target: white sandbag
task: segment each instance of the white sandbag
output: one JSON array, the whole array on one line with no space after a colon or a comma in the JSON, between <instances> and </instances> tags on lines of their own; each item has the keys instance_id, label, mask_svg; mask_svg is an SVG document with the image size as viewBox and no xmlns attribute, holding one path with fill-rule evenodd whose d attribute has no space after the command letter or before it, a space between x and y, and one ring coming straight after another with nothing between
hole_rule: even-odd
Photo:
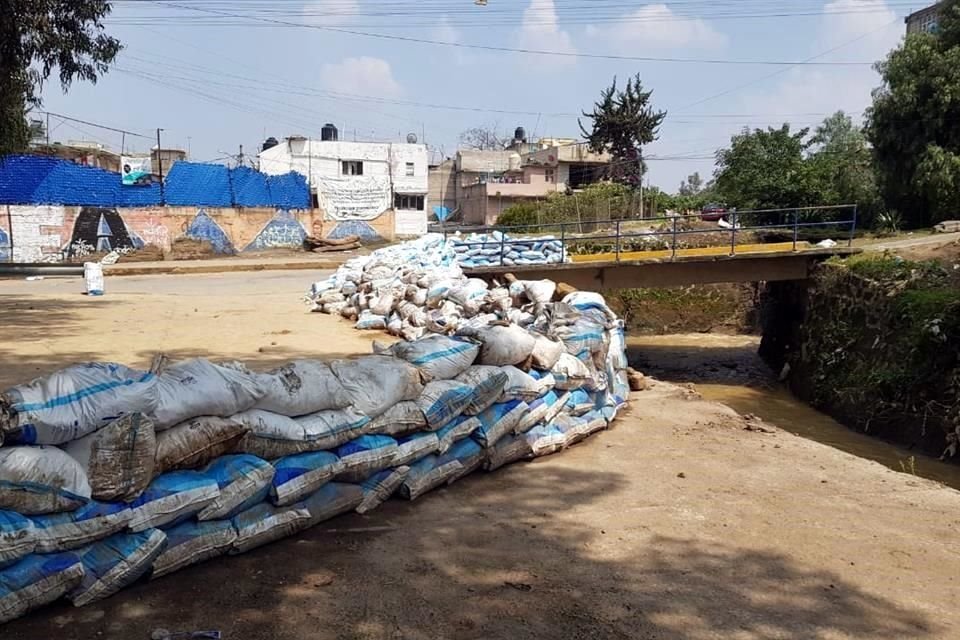
<instances>
[{"instance_id":1,"label":"white sandbag","mask_svg":"<svg viewBox=\"0 0 960 640\"><path fill-rule=\"evenodd\" d=\"M468 405L473 401L474 391L469 385L453 380L437 380L427 384L417 403L418 407L422 410L427 422L428 429L434 431L439 429L461 414Z\"/></svg>"},{"instance_id":2,"label":"white sandbag","mask_svg":"<svg viewBox=\"0 0 960 640\"><path fill-rule=\"evenodd\" d=\"M385 294L377 297L372 300L369 308L372 314L380 316L388 316L393 309L396 302L395 297L391 294Z\"/></svg>"},{"instance_id":3,"label":"white sandbag","mask_svg":"<svg viewBox=\"0 0 960 640\"><path fill-rule=\"evenodd\" d=\"M62 450L51 446L14 446L0 448L0 509L8 509L26 515L55 513L77 509L88 502L91 496L91 489L85 472L79 463Z\"/></svg>"},{"instance_id":4,"label":"white sandbag","mask_svg":"<svg viewBox=\"0 0 960 640\"><path fill-rule=\"evenodd\" d=\"M203 416L191 419L157 434L156 439L156 449L155 470L158 474L180 469L197 469L221 456L235 451L249 429L243 422L233 418L224 418L209 416Z\"/></svg>"},{"instance_id":5,"label":"white sandbag","mask_svg":"<svg viewBox=\"0 0 960 640\"><path fill-rule=\"evenodd\" d=\"M554 418L559 412L563 410L567 399L566 395L562 397L556 391L551 390L542 396L528 403L528 409L521 419L515 427L514 432L518 434L526 432L541 422L548 422Z\"/></svg>"},{"instance_id":6,"label":"white sandbag","mask_svg":"<svg viewBox=\"0 0 960 640\"><path fill-rule=\"evenodd\" d=\"M567 440L566 434L556 426L551 423L538 425L525 434L525 438L530 447L531 453L534 457L538 457L547 455L558 452L566 446Z\"/></svg>"},{"instance_id":7,"label":"white sandbag","mask_svg":"<svg viewBox=\"0 0 960 640\"><path fill-rule=\"evenodd\" d=\"M412 501L433 489L446 484L449 479L457 475L463 468L458 460L451 460L441 465L437 456L430 455L411 465L407 476L399 490L399 494L404 498Z\"/></svg>"},{"instance_id":8,"label":"white sandbag","mask_svg":"<svg viewBox=\"0 0 960 640\"><path fill-rule=\"evenodd\" d=\"M62 444L86 435L108 424L120 416L130 413L151 413L155 408L158 400L156 375L112 363L87 363L72 366L26 384L15 386L0 394L0 431L4 432L6 444Z\"/></svg>"},{"instance_id":9,"label":"white sandbag","mask_svg":"<svg viewBox=\"0 0 960 640\"><path fill-rule=\"evenodd\" d=\"M0 570L0 624L19 617L30 611L60 599L79 584L84 574L84 567L78 556L72 553L64 553L52 555L35 554L28 556L10 567Z\"/></svg>"},{"instance_id":10,"label":"white sandbag","mask_svg":"<svg viewBox=\"0 0 960 640\"><path fill-rule=\"evenodd\" d=\"M171 526L191 517L213 502L219 496L219 487L215 480L195 471L174 471L160 476L151 483L143 494L130 504L130 530L136 532L167 526Z\"/></svg>"},{"instance_id":11,"label":"white sandbag","mask_svg":"<svg viewBox=\"0 0 960 640\"><path fill-rule=\"evenodd\" d=\"M427 425L426 417L416 401L403 401L395 404L385 412L367 424L363 430L364 434L378 434L396 437L405 435L426 429Z\"/></svg>"},{"instance_id":12,"label":"white sandbag","mask_svg":"<svg viewBox=\"0 0 960 640\"><path fill-rule=\"evenodd\" d=\"M229 552L232 555L239 554L269 543L292 535L309 527L311 522L310 512L306 509L299 507L276 507L268 503L260 503L235 516L232 520L237 535Z\"/></svg>"},{"instance_id":13,"label":"white sandbag","mask_svg":"<svg viewBox=\"0 0 960 640\"><path fill-rule=\"evenodd\" d=\"M290 455L334 448L364 433L365 426L370 422L369 418L351 409L319 411L296 419L265 411L249 410L233 417L251 430L238 444L236 451L251 454L267 460L271 460Z\"/></svg>"},{"instance_id":14,"label":"white sandbag","mask_svg":"<svg viewBox=\"0 0 960 640\"><path fill-rule=\"evenodd\" d=\"M241 454L220 457L203 469L203 473L217 481L219 488L219 494L215 500L197 514L197 519L201 521L228 519L267 498L275 472L274 466L256 456Z\"/></svg>"},{"instance_id":15,"label":"white sandbag","mask_svg":"<svg viewBox=\"0 0 960 640\"><path fill-rule=\"evenodd\" d=\"M0 569L10 565L35 551L36 545L36 537L34 523L28 518L13 511L0 510Z\"/></svg>"},{"instance_id":16,"label":"white sandbag","mask_svg":"<svg viewBox=\"0 0 960 640\"><path fill-rule=\"evenodd\" d=\"M379 506L393 495L403 483L409 472L409 466L398 466L393 468L380 471L372 475L361 484L363 495L363 500L356 508L356 512L360 514L366 514Z\"/></svg>"},{"instance_id":17,"label":"white sandbag","mask_svg":"<svg viewBox=\"0 0 960 640\"><path fill-rule=\"evenodd\" d=\"M143 414L133 413L119 418L99 430L64 445L64 450L84 468L91 488L93 499L108 501L129 501L139 495L154 477L156 442L153 422Z\"/></svg>"},{"instance_id":18,"label":"white sandbag","mask_svg":"<svg viewBox=\"0 0 960 640\"><path fill-rule=\"evenodd\" d=\"M429 380L448 380L454 378L468 368L475 361L480 349L479 344L463 338L451 337L440 335L432 335L416 341L397 343L390 348L390 354L415 366L427 375Z\"/></svg>"},{"instance_id":19,"label":"white sandbag","mask_svg":"<svg viewBox=\"0 0 960 640\"><path fill-rule=\"evenodd\" d=\"M456 380L470 386L474 391L473 398L463 411L464 415L477 415L494 403L498 401L509 378L499 367L483 365L475 365L470 367L464 372L457 376Z\"/></svg>"},{"instance_id":20,"label":"white sandbag","mask_svg":"<svg viewBox=\"0 0 960 640\"><path fill-rule=\"evenodd\" d=\"M508 379L505 385L499 401L504 402L511 400L517 400L530 401L534 400L550 389L549 386L540 380L535 379L534 377L513 366L504 366L499 369L506 374Z\"/></svg>"},{"instance_id":21,"label":"white sandbag","mask_svg":"<svg viewBox=\"0 0 960 640\"><path fill-rule=\"evenodd\" d=\"M153 415L156 429L160 431L199 416L210 416L227 417L250 408L265 394L255 375L239 366L218 365L202 358L198 358L167 366L160 374L157 381L157 405Z\"/></svg>"},{"instance_id":22,"label":"white sandbag","mask_svg":"<svg viewBox=\"0 0 960 640\"><path fill-rule=\"evenodd\" d=\"M476 331L475 337L483 343L478 361L481 364L498 366L517 365L524 362L531 354L536 343L535 339L531 333L516 325L503 326L491 325Z\"/></svg>"},{"instance_id":23,"label":"white sandbag","mask_svg":"<svg viewBox=\"0 0 960 640\"><path fill-rule=\"evenodd\" d=\"M82 549L78 553L84 569L84 575L79 585L66 596L77 608L108 597L135 582L149 571L166 544L166 533L157 529L152 529L141 533L118 534Z\"/></svg>"},{"instance_id":24,"label":"white sandbag","mask_svg":"<svg viewBox=\"0 0 960 640\"><path fill-rule=\"evenodd\" d=\"M298 360L272 371L257 376L258 381L265 393L256 403L253 408L293 417L314 413L318 411L347 408L351 400L327 363L315 360Z\"/></svg>"},{"instance_id":25,"label":"white sandbag","mask_svg":"<svg viewBox=\"0 0 960 640\"><path fill-rule=\"evenodd\" d=\"M594 381L592 373L590 369L583 361L568 353L563 353L550 371L555 380L555 385L557 389L566 390L578 389Z\"/></svg>"},{"instance_id":26,"label":"white sandbag","mask_svg":"<svg viewBox=\"0 0 960 640\"><path fill-rule=\"evenodd\" d=\"M309 497L295 505L299 508L306 509L310 516L309 526L313 526L343 513L355 510L364 501L364 494L360 485L348 483L332 482L325 485Z\"/></svg>"},{"instance_id":27,"label":"white sandbag","mask_svg":"<svg viewBox=\"0 0 960 640\"><path fill-rule=\"evenodd\" d=\"M422 374L417 368L398 358L380 355L370 355L351 360L339 360L332 363L331 368L345 389L353 405L357 410L370 418L376 418L398 402L417 399L423 390Z\"/></svg>"},{"instance_id":28,"label":"white sandbag","mask_svg":"<svg viewBox=\"0 0 960 640\"><path fill-rule=\"evenodd\" d=\"M456 418L439 430L436 434L438 438L438 453L443 454L455 443L463 439L468 437L475 431L481 427L480 421L477 417L471 416L461 416Z\"/></svg>"},{"instance_id":29,"label":"white sandbag","mask_svg":"<svg viewBox=\"0 0 960 640\"><path fill-rule=\"evenodd\" d=\"M488 449L484 467L488 471L494 471L505 465L530 457L532 454L530 445L527 441L525 435L516 435L510 434L500 439L494 446Z\"/></svg>"},{"instance_id":30,"label":"white sandbag","mask_svg":"<svg viewBox=\"0 0 960 640\"><path fill-rule=\"evenodd\" d=\"M336 453L340 460L341 470L335 478L341 482L361 482L377 471L392 466L399 449L396 440L388 436L378 435L364 435L337 448Z\"/></svg>"},{"instance_id":31,"label":"white sandbag","mask_svg":"<svg viewBox=\"0 0 960 640\"><path fill-rule=\"evenodd\" d=\"M534 368L547 371L551 370L565 351L565 346L561 341L550 338L541 334L535 334L535 345L531 354L531 363Z\"/></svg>"},{"instance_id":32,"label":"white sandbag","mask_svg":"<svg viewBox=\"0 0 960 640\"><path fill-rule=\"evenodd\" d=\"M385 315L381 315L375 314L368 309L361 310L354 328L361 330L385 330L387 321Z\"/></svg>"},{"instance_id":33,"label":"white sandbag","mask_svg":"<svg viewBox=\"0 0 960 640\"><path fill-rule=\"evenodd\" d=\"M471 434L472 438L485 447L491 447L501 438L514 430L528 409L528 405L524 401L512 400L507 402L499 403L493 405L477 416L481 426Z\"/></svg>"},{"instance_id":34,"label":"white sandbag","mask_svg":"<svg viewBox=\"0 0 960 640\"><path fill-rule=\"evenodd\" d=\"M153 561L152 579L167 575L183 568L226 554L231 548L237 537L236 531L231 521L227 520L201 522L188 521L166 530L167 545L160 555Z\"/></svg>"},{"instance_id":35,"label":"white sandbag","mask_svg":"<svg viewBox=\"0 0 960 640\"><path fill-rule=\"evenodd\" d=\"M440 447L440 442L436 433L418 433L398 439L398 450L392 462L392 466L407 466L417 461L423 457L437 452Z\"/></svg>"},{"instance_id":36,"label":"white sandbag","mask_svg":"<svg viewBox=\"0 0 960 640\"><path fill-rule=\"evenodd\" d=\"M285 506L298 501L314 493L327 483L333 480L342 467L339 457L334 453L322 451L287 456L273 462L275 473L270 490L270 501L277 506Z\"/></svg>"},{"instance_id":37,"label":"white sandbag","mask_svg":"<svg viewBox=\"0 0 960 640\"><path fill-rule=\"evenodd\" d=\"M556 283L548 279L534 281L522 281L524 291L527 297L531 302L539 304L545 304L551 302L556 290Z\"/></svg>"},{"instance_id":38,"label":"white sandbag","mask_svg":"<svg viewBox=\"0 0 960 640\"><path fill-rule=\"evenodd\" d=\"M76 549L106 538L125 529L129 522L131 515L127 505L122 503L90 502L74 511L63 513L33 516L33 537L36 543L36 553L53 553Z\"/></svg>"}]
</instances>

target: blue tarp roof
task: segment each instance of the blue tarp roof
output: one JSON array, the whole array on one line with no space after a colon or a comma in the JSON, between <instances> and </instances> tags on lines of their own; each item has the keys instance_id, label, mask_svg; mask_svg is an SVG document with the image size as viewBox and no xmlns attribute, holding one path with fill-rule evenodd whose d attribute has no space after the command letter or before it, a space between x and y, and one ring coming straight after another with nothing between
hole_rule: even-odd
<instances>
[{"instance_id":1,"label":"blue tarp roof","mask_svg":"<svg viewBox=\"0 0 960 640\"><path fill-rule=\"evenodd\" d=\"M65 160L40 156L16 155L0 159L0 204L36 204L116 207L157 206L161 204L161 191L159 183L145 186L122 186L119 173L84 166ZM230 169L222 165L176 162L164 180L163 203L173 206L244 207L271 207L285 209L309 209L309 195L306 179L295 172L279 176L269 176L245 167Z\"/></svg>"}]
</instances>

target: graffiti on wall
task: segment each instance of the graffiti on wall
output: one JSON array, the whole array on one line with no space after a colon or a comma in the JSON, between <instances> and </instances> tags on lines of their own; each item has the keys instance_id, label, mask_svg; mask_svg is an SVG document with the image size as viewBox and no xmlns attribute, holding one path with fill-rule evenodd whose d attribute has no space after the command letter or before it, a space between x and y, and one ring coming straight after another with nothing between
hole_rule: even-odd
<instances>
[{"instance_id":1,"label":"graffiti on wall","mask_svg":"<svg viewBox=\"0 0 960 640\"><path fill-rule=\"evenodd\" d=\"M136 248L131 238L126 225L116 209L95 207L83 207L76 219L66 253L68 257L89 255L93 253L105 253L110 251Z\"/></svg>"},{"instance_id":2,"label":"graffiti on wall","mask_svg":"<svg viewBox=\"0 0 960 640\"><path fill-rule=\"evenodd\" d=\"M9 235L4 229L0 228L0 262L5 262L11 260L10 249Z\"/></svg>"},{"instance_id":3,"label":"graffiti on wall","mask_svg":"<svg viewBox=\"0 0 960 640\"><path fill-rule=\"evenodd\" d=\"M156 223L148 223L135 230L132 225L128 225L128 231L135 247L140 249L148 245L159 247L165 250L170 250L170 234L168 229L164 225Z\"/></svg>"},{"instance_id":4,"label":"graffiti on wall","mask_svg":"<svg viewBox=\"0 0 960 640\"><path fill-rule=\"evenodd\" d=\"M285 210L278 210L275 215L246 247L244 251L280 248L301 248L304 240L308 234L292 212Z\"/></svg>"},{"instance_id":5,"label":"graffiti on wall","mask_svg":"<svg viewBox=\"0 0 960 640\"><path fill-rule=\"evenodd\" d=\"M232 254L236 253L233 244L228 236L220 226L204 209L200 209L186 230L185 236L189 238L210 242L215 252L222 254Z\"/></svg>"},{"instance_id":6,"label":"graffiti on wall","mask_svg":"<svg viewBox=\"0 0 960 640\"><path fill-rule=\"evenodd\" d=\"M343 221L338 223L334 229L327 236L332 239L339 239L353 235L359 236L362 240L372 242L383 241L382 236L371 226L365 222L361 221Z\"/></svg>"}]
</instances>

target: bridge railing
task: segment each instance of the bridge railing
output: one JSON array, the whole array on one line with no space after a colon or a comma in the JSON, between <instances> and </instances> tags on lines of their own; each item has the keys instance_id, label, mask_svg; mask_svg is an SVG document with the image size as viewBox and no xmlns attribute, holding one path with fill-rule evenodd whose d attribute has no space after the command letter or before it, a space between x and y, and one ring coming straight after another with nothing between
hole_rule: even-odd
<instances>
[{"instance_id":1,"label":"bridge railing","mask_svg":"<svg viewBox=\"0 0 960 640\"><path fill-rule=\"evenodd\" d=\"M691 228L690 222L704 222L702 214L680 214L638 219L627 218L597 221L544 222L535 224L469 228L453 230L443 228L444 240L454 231L487 234L488 240L459 240L458 244L474 247L486 247L498 243L500 251L496 266L508 266L507 257L514 245L530 243L531 239L551 235L561 243L561 258L564 263L569 256L580 253L571 249L587 243L606 250L593 253L611 253L615 262L636 259L636 255L648 251L669 251L671 260L687 247L684 239L693 236L717 237L717 242L698 247L729 247L729 256L737 255L738 240L783 232L793 251L799 251L802 240L813 230L836 230L838 238L852 246L857 224L857 205L834 205L795 208L730 211L722 215L723 224L718 220L713 222L718 226L709 228ZM501 232L499 240L488 239L494 230Z\"/></svg>"}]
</instances>

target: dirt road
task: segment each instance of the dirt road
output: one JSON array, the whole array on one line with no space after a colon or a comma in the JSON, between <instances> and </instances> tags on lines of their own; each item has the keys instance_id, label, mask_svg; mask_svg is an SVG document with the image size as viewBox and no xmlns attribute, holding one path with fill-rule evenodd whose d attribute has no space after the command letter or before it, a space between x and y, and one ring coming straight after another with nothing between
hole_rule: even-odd
<instances>
[{"instance_id":1,"label":"dirt road","mask_svg":"<svg viewBox=\"0 0 960 640\"><path fill-rule=\"evenodd\" d=\"M411 503L392 501L368 516L350 515L254 552L199 565L78 610L61 604L1 627L3 640L49 638L71 640L147 638L152 629L221 629L226 640L574 638L757 639L947 639L960 637L958 529L960 525L960 493L743 418L721 405L704 402L683 388L663 383L633 396L631 409L611 429L556 456L469 478ZM79 296L80 281L0 282L0 383L7 384L82 358L112 358L144 366L157 348L182 356L206 354L268 364L296 356L328 356L367 351L370 339L334 318L307 314L296 298L317 273L111 279L104 299Z\"/></svg>"}]
</instances>

